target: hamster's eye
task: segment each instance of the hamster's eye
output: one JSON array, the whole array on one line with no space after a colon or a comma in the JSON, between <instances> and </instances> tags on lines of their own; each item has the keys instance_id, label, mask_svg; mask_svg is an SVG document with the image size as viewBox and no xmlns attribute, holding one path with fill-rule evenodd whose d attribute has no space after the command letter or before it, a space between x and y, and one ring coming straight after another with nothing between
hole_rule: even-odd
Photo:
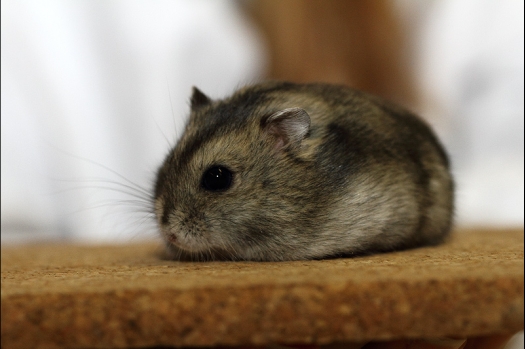
<instances>
[{"instance_id":1,"label":"hamster's eye","mask_svg":"<svg viewBox=\"0 0 525 349\"><path fill-rule=\"evenodd\" d=\"M233 177L233 173L228 169L222 166L214 166L207 169L204 173L201 182L204 189L211 191L222 191L227 190L231 186Z\"/></svg>"}]
</instances>

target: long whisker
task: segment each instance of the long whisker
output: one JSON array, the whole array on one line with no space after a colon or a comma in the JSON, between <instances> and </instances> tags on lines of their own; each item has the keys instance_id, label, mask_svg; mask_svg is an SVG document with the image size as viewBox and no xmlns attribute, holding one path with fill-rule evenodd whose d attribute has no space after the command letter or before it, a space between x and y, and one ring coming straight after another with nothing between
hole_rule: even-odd
<instances>
[{"instance_id":1,"label":"long whisker","mask_svg":"<svg viewBox=\"0 0 525 349\"><path fill-rule=\"evenodd\" d=\"M168 94L171 108L172 116L173 123L175 132L175 138L177 139L179 135L177 128L177 124L175 119L175 115L172 101L170 88L168 79L166 77L166 81L168 89Z\"/></svg>"},{"instance_id":2,"label":"long whisker","mask_svg":"<svg viewBox=\"0 0 525 349\"><path fill-rule=\"evenodd\" d=\"M85 189L102 189L128 195L140 200L144 200L144 203L150 203L150 202L149 198L145 198L141 196L134 192L127 191L122 189L105 186L94 185L92 186L84 185L82 186L78 186L70 188L55 191L51 194L57 194L69 192L74 190Z\"/></svg>"},{"instance_id":3,"label":"long whisker","mask_svg":"<svg viewBox=\"0 0 525 349\"><path fill-rule=\"evenodd\" d=\"M52 147L61 152L79 160L83 160L84 161L92 164L106 170L107 171L117 176L128 183L141 190L145 193L149 193L149 190L132 181L119 173L104 165L96 162L87 158L82 157L71 153L61 149L57 148L52 145L49 145Z\"/></svg>"},{"instance_id":4,"label":"long whisker","mask_svg":"<svg viewBox=\"0 0 525 349\"><path fill-rule=\"evenodd\" d=\"M85 183L94 182L107 183L116 185L130 189L145 196L147 198L148 198L152 199L153 195L149 191L144 189L145 188L137 187L112 180L108 179L100 178L93 177L95 178L87 178L84 180L76 180L74 179L70 180L64 179L59 181L70 182L87 182Z\"/></svg>"}]
</instances>

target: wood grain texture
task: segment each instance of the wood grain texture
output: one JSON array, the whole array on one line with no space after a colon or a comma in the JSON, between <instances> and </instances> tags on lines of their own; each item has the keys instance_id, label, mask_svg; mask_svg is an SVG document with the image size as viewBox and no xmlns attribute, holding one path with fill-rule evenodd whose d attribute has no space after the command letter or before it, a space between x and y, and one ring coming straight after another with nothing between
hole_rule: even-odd
<instances>
[{"instance_id":1,"label":"wood grain texture","mask_svg":"<svg viewBox=\"0 0 525 349\"><path fill-rule=\"evenodd\" d=\"M324 343L412 338L465 337L517 332L523 328L524 285L523 229L510 230L476 230L456 232L450 241L441 246L349 259L289 262L227 262L185 263L161 260L161 246L155 243L114 246L89 246L57 245L2 248L1 321L1 348L114 348L160 346L262 345L270 343Z\"/></svg>"}]
</instances>

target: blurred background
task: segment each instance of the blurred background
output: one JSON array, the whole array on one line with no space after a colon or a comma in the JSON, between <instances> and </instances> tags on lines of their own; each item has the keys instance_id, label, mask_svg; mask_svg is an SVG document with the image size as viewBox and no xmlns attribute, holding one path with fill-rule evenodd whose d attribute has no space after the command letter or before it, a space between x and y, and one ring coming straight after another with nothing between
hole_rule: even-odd
<instances>
[{"instance_id":1,"label":"blurred background","mask_svg":"<svg viewBox=\"0 0 525 349\"><path fill-rule=\"evenodd\" d=\"M422 115L434 127L450 153L457 184L457 225L482 226L523 226L524 196L524 31L523 0L360 1L337 0L165 1L58 1L2 0L1 121L1 209L2 243L65 239L80 241L124 241L157 236L148 198L157 166L179 136L187 116L191 86L195 85L214 98L223 98L242 85L269 78L305 82L317 81L346 84L391 99Z\"/></svg>"},{"instance_id":2,"label":"blurred background","mask_svg":"<svg viewBox=\"0 0 525 349\"><path fill-rule=\"evenodd\" d=\"M143 1L57 1L5 0L1 2L1 210L2 244L62 240L89 242L126 242L157 237L148 199L156 169L179 135L189 111L188 101L193 84L215 99L225 97L242 85L269 78L295 81L341 83L374 93L401 104L423 116L433 126L449 151L457 184L457 226L523 226L524 194L524 6L521 0L428 0L354 1L347 0Z\"/></svg>"}]
</instances>

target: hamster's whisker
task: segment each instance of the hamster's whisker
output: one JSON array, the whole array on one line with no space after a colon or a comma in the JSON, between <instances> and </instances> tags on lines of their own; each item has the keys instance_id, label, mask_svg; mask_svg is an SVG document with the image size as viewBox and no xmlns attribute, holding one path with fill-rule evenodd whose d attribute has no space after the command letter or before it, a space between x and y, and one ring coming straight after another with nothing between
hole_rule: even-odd
<instances>
[{"instance_id":1,"label":"hamster's whisker","mask_svg":"<svg viewBox=\"0 0 525 349\"><path fill-rule=\"evenodd\" d=\"M109 167L95 161L76 155L73 154L62 149L61 149L54 147L57 150L74 158L90 163L111 173L115 175L133 186L141 190L149 195L149 190L132 181Z\"/></svg>"},{"instance_id":2,"label":"hamster's whisker","mask_svg":"<svg viewBox=\"0 0 525 349\"><path fill-rule=\"evenodd\" d=\"M173 107L173 103L172 103L170 87L168 79L166 77L166 81L168 90L168 96L169 98L172 115L172 119L175 133L175 139L177 139L179 135L178 129L177 128L177 124Z\"/></svg>"},{"instance_id":3,"label":"hamster's whisker","mask_svg":"<svg viewBox=\"0 0 525 349\"><path fill-rule=\"evenodd\" d=\"M106 202L114 204L115 206L119 205L124 204L128 207L131 207L140 208L139 212L154 216L155 214L156 213L151 210L150 204L149 206L148 203L143 201L139 199L120 199L116 200L109 200Z\"/></svg>"},{"instance_id":4,"label":"hamster's whisker","mask_svg":"<svg viewBox=\"0 0 525 349\"><path fill-rule=\"evenodd\" d=\"M100 189L117 192L119 193L128 195L137 198L135 199L143 200L145 204L149 204L149 199L141 196L137 193L136 192L132 192L118 188L111 187L107 186L97 185L80 185L82 186L77 186L65 189L55 191L51 194L59 194L69 192L74 190L87 189Z\"/></svg>"},{"instance_id":5,"label":"hamster's whisker","mask_svg":"<svg viewBox=\"0 0 525 349\"><path fill-rule=\"evenodd\" d=\"M238 252L230 241L228 241L228 245L230 248L228 250L231 256L232 260L239 260L241 258L239 252Z\"/></svg>"},{"instance_id":6,"label":"hamster's whisker","mask_svg":"<svg viewBox=\"0 0 525 349\"><path fill-rule=\"evenodd\" d=\"M86 179L54 179L62 182L81 183L85 184L85 185L69 188L55 192L58 193L65 192L74 189L87 189L94 188L105 189L105 188L114 190L120 187L131 191L126 193L133 193L139 197L144 200L152 200L152 196L149 192L145 192L138 188L118 182L110 180L97 178L88 178ZM97 187L90 183L99 183L104 184L115 185L117 188L107 187Z\"/></svg>"},{"instance_id":7,"label":"hamster's whisker","mask_svg":"<svg viewBox=\"0 0 525 349\"><path fill-rule=\"evenodd\" d=\"M91 205L90 207L84 208L71 212L70 213L72 214L100 208L107 207L119 207L123 206L118 204L122 203L118 201L107 200L99 203L95 205ZM151 218L155 216L151 213L152 212L146 210L142 207L137 205L136 208L141 208L141 210L139 210L135 209L134 213L140 213L148 215Z\"/></svg>"},{"instance_id":8,"label":"hamster's whisker","mask_svg":"<svg viewBox=\"0 0 525 349\"><path fill-rule=\"evenodd\" d=\"M157 128L157 129L163 137L167 143L169 148L173 147L172 146L172 145L165 134L164 133L157 122L154 116L151 116Z\"/></svg>"},{"instance_id":9,"label":"hamster's whisker","mask_svg":"<svg viewBox=\"0 0 525 349\"><path fill-rule=\"evenodd\" d=\"M208 253L210 257L210 260L214 261L215 259L216 261L215 255L210 247L208 247Z\"/></svg>"},{"instance_id":10,"label":"hamster's whisker","mask_svg":"<svg viewBox=\"0 0 525 349\"><path fill-rule=\"evenodd\" d=\"M152 235L154 230L149 228L148 227L149 224L151 228L155 227L154 222L154 221L150 216L144 215L146 216L136 218L133 222L129 222L129 226L134 228L129 228L127 229L132 229L129 233L133 235L130 237L130 241L136 238L141 234L143 234L147 233L148 235ZM156 230L155 233L155 237L157 237L158 236Z\"/></svg>"},{"instance_id":11,"label":"hamster's whisker","mask_svg":"<svg viewBox=\"0 0 525 349\"><path fill-rule=\"evenodd\" d=\"M111 180L101 179L99 179L99 182L104 183L112 184L120 187L125 188L137 193L144 196L142 197L149 200L153 200L153 196L151 192L143 188L138 186L130 185L115 181Z\"/></svg>"},{"instance_id":12,"label":"hamster's whisker","mask_svg":"<svg viewBox=\"0 0 525 349\"><path fill-rule=\"evenodd\" d=\"M236 254L234 253L235 249L234 250L233 245L228 241L223 240L225 239L220 239L220 244L224 252L225 254L226 252L226 258L232 260L236 260L237 258Z\"/></svg>"},{"instance_id":13,"label":"hamster's whisker","mask_svg":"<svg viewBox=\"0 0 525 349\"><path fill-rule=\"evenodd\" d=\"M176 252L175 257L176 260L181 260L182 256L182 252L183 253L181 249L175 249Z\"/></svg>"}]
</instances>

